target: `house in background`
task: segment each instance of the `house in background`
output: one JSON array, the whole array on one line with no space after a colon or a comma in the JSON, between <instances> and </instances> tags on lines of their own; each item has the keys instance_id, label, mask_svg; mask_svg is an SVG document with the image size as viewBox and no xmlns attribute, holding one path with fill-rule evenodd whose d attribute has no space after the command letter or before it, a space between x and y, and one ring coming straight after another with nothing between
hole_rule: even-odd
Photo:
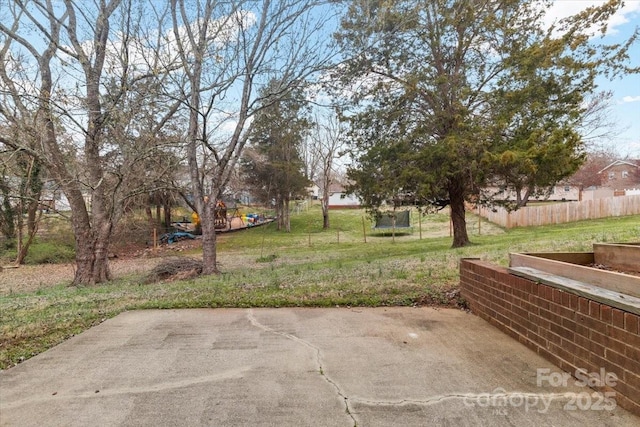
<instances>
[{"instance_id":1,"label":"house in background","mask_svg":"<svg viewBox=\"0 0 640 427\"><path fill-rule=\"evenodd\" d=\"M615 190L634 189L640 187L640 165L628 161L616 160L598 172L601 178L601 186Z\"/></svg>"},{"instance_id":2,"label":"house in background","mask_svg":"<svg viewBox=\"0 0 640 427\"><path fill-rule=\"evenodd\" d=\"M537 191L528 198L529 202L556 201L579 201L581 196L581 192L579 187L565 183L559 183L548 188ZM484 188L481 192L484 199L492 199L502 201L506 201L515 202L517 199L516 191L495 186L491 186Z\"/></svg>"},{"instance_id":3,"label":"house in background","mask_svg":"<svg viewBox=\"0 0 640 427\"><path fill-rule=\"evenodd\" d=\"M329 197L329 201L328 205L329 209L359 208L361 205L360 201L356 195L352 194L347 194L345 188L338 184L333 184L330 186Z\"/></svg>"},{"instance_id":4,"label":"house in background","mask_svg":"<svg viewBox=\"0 0 640 427\"><path fill-rule=\"evenodd\" d=\"M321 198L320 189L320 188L317 184L313 183L312 183L307 189L308 196L313 200L317 200Z\"/></svg>"}]
</instances>

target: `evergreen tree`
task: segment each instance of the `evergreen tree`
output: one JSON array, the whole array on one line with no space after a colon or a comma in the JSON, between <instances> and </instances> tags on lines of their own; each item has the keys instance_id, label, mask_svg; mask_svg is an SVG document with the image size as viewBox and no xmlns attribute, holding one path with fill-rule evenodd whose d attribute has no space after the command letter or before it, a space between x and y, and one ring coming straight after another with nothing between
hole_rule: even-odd
<instances>
[{"instance_id":1,"label":"evergreen tree","mask_svg":"<svg viewBox=\"0 0 640 427\"><path fill-rule=\"evenodd\" d=\"M598 45L586 33L594 28L605 30L607 21L622 4L614 0L561 21L551 28L544 28L543 19L548 1L509 0L505 1L439 0L374 1L356 0L350 6L337 39L353 58L339 70L339 76L353 93L353 108L350 114L356 162L349 175L366 204L375 212L383 201L408 197L420 204L450 205L454 232L453 247L469 244L465 219L465 201L478 198L479 189L488 183L502 182L524 194L537 187L549 186L574 172L583 160L583 141L578 131L585 114L585 100L594 94L596 75L626 71L627 51L635 36L624 45Z\"/></svg>"},{"instance_id":2,"label":"evergreen tree","mask_svg":"<svg viewBox=\"0 0 640 427\"><path fill-rule=\"evenodd\" d=\"M304 164L300 152L303 141L311 128L308 106L302 90L296 88L288 97L279 99L275 102L269 101L268 105L257 113L251 127L248 151L243 160L243 172L255 195L265 202L274 201L278 222L278 229L290 230L290 222L289 213L291 200L304 196L306 189L310 183L304 174ZM277 90L278 82L273 80L262 95L268 100L267 92Z\"/></svg>"}]
</instances>

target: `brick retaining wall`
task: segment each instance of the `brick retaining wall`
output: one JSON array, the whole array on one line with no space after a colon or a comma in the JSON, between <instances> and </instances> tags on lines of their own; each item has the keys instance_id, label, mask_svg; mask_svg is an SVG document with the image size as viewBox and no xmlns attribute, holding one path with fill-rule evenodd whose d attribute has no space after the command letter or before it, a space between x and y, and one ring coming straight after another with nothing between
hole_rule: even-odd
<instances>
[{"instance_id":1,"label":"brick retaining wall","mask_svg":"<svg viewBox=\"0 0 640 427\"><path fill-rule=\"evenodd\" d=\"M467 301L472 312L519 341L562 369L572 374L578 369L585 369L589 372L600 372L601 368L618 376L617 385L611 389L601 388L600 391L614 391L617 404L640 416L640 316L581 296L510 274L506 268L475 259L462 259L460 265L460 285L462 297Z\"/></svg>"}]
</instances>

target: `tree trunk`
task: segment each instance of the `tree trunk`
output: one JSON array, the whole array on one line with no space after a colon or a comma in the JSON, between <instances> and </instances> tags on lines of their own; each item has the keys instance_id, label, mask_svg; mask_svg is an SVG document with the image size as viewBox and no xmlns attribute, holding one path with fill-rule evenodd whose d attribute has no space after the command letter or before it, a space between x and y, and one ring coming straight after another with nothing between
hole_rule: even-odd
<instances>
[{"instance_id":1,"label":"tree trunk","mask_svg":"<svg viewBox=\"0 0 640 427\"><path fill-rule=\"evenodd\" d=\"M23 264L28 252L30 246L34 239L38 229L38 223L41 216L42 212L37 216L39 201L39 194L37 199L30 202L27 211L27 240L23 242L22 219L21 221L19 232L18 252L15 263L17 265Z\"/></svg>"},{"instance_id":2,"label":"tree trunk","mask_svg":"<svg viewBox=\"0 0 640 427\"><path fill-rule=\"evenodd\" d=\"M285 230L288 234L291 230L290 219L290 210L289 212L290 206L290 201L289 197L286 197L284 201L284 205L283 209L284 213L284 222Z\"/></svg>"},{"instance_id":3,"label":"tree trunk","mask_svg":"<svg viewBox=\"0 0 640 427\"><path fill-rule=\"evenodd\" d=\"M451 219L453 224L453 242L452 247L455 248L462 247L471 244L467 232L465 214L465 196L464 187L460 181L454 179L450 181L449 192L451 215Z\"/></svg>"},{"instance_id":4,"label":"tree trunk","mask_svg":"<svg viewBox=\"0 0 640 427\"><path fill-rule=\"evenodd\" d=\"M154 229L156 229L156 225L154 221L152 212L151 208L148 204L145 208L145 212L147 217L147 219L149 226L149 230L150 236L149 238L152 243L151 247L155 244L154 239Z\"/></svg>"},{"instance_id":5,"label":"tree trunk","mask_svg":"<svg viewBox=\"0 0 640 427\"><path fill-rule=\"evenodd\" d=\"M328 184L327 186L325 182L325 188L323 189L322 204L323 225L323 229L326 230L330 228L329 211L329 197Z\"/></svg>"},{"instance_id":6,"label":"tree trunk","mask_svg":"<svg viewBox=\"0 0 640 427\"><path fill-rule=\"evenodd\" d=\"M278 195L276 198L275 204L276 210L277 226L277 230L280 231L284 228L284 211L283 207L284 203L282 199Z\"/></svg>"},{"instance_id":7,"label":"tree trunk","mask_svg":"<svg viewBox=\"0 0 640 427\"><path fill-rule=\"evenodd\" d=\"M217 264L217 250L216 252L217 239L214 222L215 216L215 211L216 197L209 197L203 204L203 208L200 217L200 223L202 228L203 248L203 275L218 274L220 273Z\"/></svg>"},{"instance_id":8,"label":"tree trunk","mask_svg":"<svg viewBox=\"0 0 640 427\"><path fill-rule=\"evenodd\" d=\"M76 231L76 269L73 285L91 285L108 281L112 278L108 260L108 253L110 234L110 227L105 225L99 234L89 228L82 232Z\"/></svg>"},{"instance_id":9,"label":"tree trunk","mask_svg":"<svg viewBox=\"0 0 640 427\"><path fill-rule=\"evenodd\" d=\"M165 231L169 233L171 226L171 208L169 203L165 203L163 209L164 213Z\"/></svg>"},{"instance_id":10,"label":"tree trunk","mask_svg":"<svg viewBox=\"0 0 640 427\"><path fill-rule=\"evenodd\" d=\"M326 230L330 228L330 221L329 217L328 208L323 202L322 208L323 222L323 229Z\"/></svg>"}]
</instances>

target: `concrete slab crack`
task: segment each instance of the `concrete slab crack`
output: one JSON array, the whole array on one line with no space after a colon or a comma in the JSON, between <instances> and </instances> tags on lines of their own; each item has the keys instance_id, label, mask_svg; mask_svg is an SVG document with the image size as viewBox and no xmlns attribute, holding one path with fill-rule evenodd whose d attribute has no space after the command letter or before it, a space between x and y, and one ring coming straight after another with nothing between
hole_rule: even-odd
<instances>
[{"instance_id":1,"label":"concrete slab crack","mask_svg":"<svg viewBox=\"0 0 640 427\"><path fill-rule=\"evenodd\" d=\"M333 387L337 394L342 400L345 406L345 410L348 416L352 419L354 427L357 427L357 420L350 406L349 399L338 384L326 374L322 362L322 353L320 348L307 341L296 336L288 333L276 330L259 322L254 315L253 310L249 309L247 315L248 320L253 326L270 333L281 336L309 348L314 354L318 371L324 380Z\"/></svg>"}]
</instances>

